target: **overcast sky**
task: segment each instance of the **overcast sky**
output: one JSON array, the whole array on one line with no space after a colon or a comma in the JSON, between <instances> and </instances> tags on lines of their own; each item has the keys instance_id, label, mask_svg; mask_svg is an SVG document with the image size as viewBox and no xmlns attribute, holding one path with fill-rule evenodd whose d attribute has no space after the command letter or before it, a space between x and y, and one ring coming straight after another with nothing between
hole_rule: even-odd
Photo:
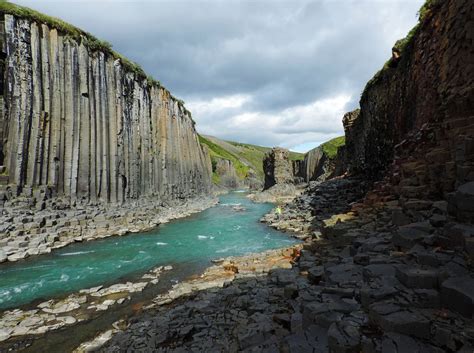
<instances>
[{"instance_id":1,"label":"overcast sky","mask_svg":"<svg viewBox=\"0 0 474 353\"><path fill-rule=\"evenodd\" d=\"M365 84L390 56L394 42L405 35L417 22L417 11L425 0L324 0L310 1L288 0L204 0L145 1L95 0L14 0L12 1L63 19L111 43L115 50L140 64L146 72L162 82L174 95L184 100L197 123L198 132L226 139L268 146L281 146L304 152L329 139L343 134L341 118L345 112L357 108L361 92Z\"/></svg>"}]
</instances>

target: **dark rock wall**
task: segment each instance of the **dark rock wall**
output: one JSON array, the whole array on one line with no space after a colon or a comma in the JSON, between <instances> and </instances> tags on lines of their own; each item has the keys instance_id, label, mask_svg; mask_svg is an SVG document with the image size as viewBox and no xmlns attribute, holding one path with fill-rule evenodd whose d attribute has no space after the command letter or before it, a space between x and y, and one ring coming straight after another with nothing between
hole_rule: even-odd
<instances>
[{"instance_id":1,"label":"dark rock wall","mask_svg":"<svg viewBox=\"0 0 474 353\"><path fill-rule=\"evenodd\" d=\"M345 146L339 146L336 158L329 158L321 146L320 146L308 151L305 155L304 160L300 161L293 161L297 163L294 168L295 172L295 176L300 178L301 182L319 181L321 182L343 174L346 170L345 150Z\"/></svg>"},{"instance_id":2,"label":"dark rock wall","mask_svg":"<svg viewBox=\"0 0 474 353\"><path fill-rule=\"evenodd\" d=\"M264 191L276 184L294 184L307 183L311 181L319 181L321 182L342 174L345 172L345 154L342 147L341 147L337 157L333 159L329 158L324 152L321 146L313 149L306 153L303 160L289 160L289 150L281 148L275 148L268 152L265 156L263 163L265 175L265 184Z\"/></svg>"},{"instance_id":3,"label":"dark rock wall","mask_svg":"<svg viewBox=\"0 0 474 353\"><path fill-rule=\"evenodd\" d=\"M153 85L124 69L121 62L100 51L94 51L63 34L42 24L5 15L0 26L3 32L0 36L4 79L0 116L0 148L1 188L15 195L40 189L45 194L64 197L73 201L112 203L147 198L180 199L210 192L210 159L199 143L192 118L182 105L163 88Z\"/></svg>"},{"instance_id":4,"label":"dark rock wall","mask_svg":"<svg viewBox=\"0 0 474 353\"><path fill-rule=\"evenodd\" d=\"M345 170L344 151L344 146L339 147L337 157L330 159L321 146L313 149L306 153L303 163L303 178L305 182L316 181L324 181L343 174Z\"/></svg>"},{"instance_id":5,"label":"dark rock wall","mask_svg":"<svg viewBox=\"0 0 474 353\"><path fill-rule=\"evenodd\" d=\"M373 180L380 178L390 165L393 185L398 185L398 192L409 197L416 195L426 197L432 195L439 196L451 191L458 185L474 180L474 141L474 3L470 0L448 0L439 2L423 19L413 39L403 51L399 60L379 75L377 79L370 83L361 98L359 111L346 114L344 121L349 172L362 174Z\"/></svg>"},{"instance_id":6,"label":"dark rock wall","mask_svg":"<svg viewBox=\"0 0 474 353\"><path fill-rule=\"evenodd\" d=\"M328 159L324 153L322 147L316 147L305 154L304 160L303 165L304 163L304 180L307 182L315 180L319 177L324 174L324 166Z\"/></svg>"}]
</instances>

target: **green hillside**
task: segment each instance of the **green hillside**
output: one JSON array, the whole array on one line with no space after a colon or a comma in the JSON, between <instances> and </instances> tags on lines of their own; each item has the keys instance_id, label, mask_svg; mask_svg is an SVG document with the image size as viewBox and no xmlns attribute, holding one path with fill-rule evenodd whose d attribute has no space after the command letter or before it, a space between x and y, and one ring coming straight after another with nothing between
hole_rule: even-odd
<instances>
[{"instance_id":1,"label":"green hillside","mask_svg":"<svg viewBox=\"0 0 474 353\"><path fill-rule=\"evenodd\" d=\"M199 139L201 143L209 148L211 156L211 160L214 166L216 157L231 160L235 166L238 177L242 179L246 178L252 169L257 176L257 177L263 180L264 176L263 167L263 160L265 153L271 150L271 148L231 141L221 140L212 136L205 136L199 135ZM295 160L299 160L304 158L304 154L294 152L290 152L290 159ZM215 183L219 183L218 176L213 174L213 180Z\"/></svg>"},{"instance_id":2,"label":"green hillside","mask_svg":"<svg viewBox=\"0 0 474 353\"><path fill-rule=\"evenodd\" d=\"M321 145L323 152L327 155L329 159L334 159L337 155L338 148L344 145L345 145L345 136L341 136L332 139L326 142Z\"/></svg>"},{"instance_id":3,"label":"green hillside","mask_svg":"<svg viewBox=\"0 0 474 353\"><path fill-rule=\"evenodd\" d=\"M245 164L234 154L228 151L210 140L202 135L198 135L200 143L207 146L209 150L213 167L213 182L218 183L220 178L214 172L215 167L216 163L216 157L232 161L235 168L237 174L240 179L243 179L247 177L249 172L249 166Z\"/></svg>"}]
</instances>

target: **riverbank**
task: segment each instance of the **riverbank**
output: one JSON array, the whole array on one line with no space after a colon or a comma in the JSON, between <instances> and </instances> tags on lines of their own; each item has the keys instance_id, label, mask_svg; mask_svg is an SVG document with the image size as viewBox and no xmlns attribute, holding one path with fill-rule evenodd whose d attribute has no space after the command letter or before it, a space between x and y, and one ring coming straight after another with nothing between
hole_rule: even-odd
<instances>
[{"instance_id":1,"label":"riverbank","mask_svg":"<svg viewBox=\"0 0 474 353\"><path fill-rule=\"evenodd\" d=\"M68 205L56 204L53 209L36 210L28 207L27 201L16 200L13 204L7 205L1 210L0 219L0 263L8 261L13 262L35 255L48 254L53 250L64 247L72 243L95 240L117 235L121 236L131 233L145 232L171 220L182 218L201 211L213 206L217 203L217 197L203 196L185 201L175 201L166 203L146 200L123 206L102 206L78 205L72 208Z\"/></svg>"},{"instance_id":2,"label":"riverbank","mask_svg":"<svg viewBox=\"0 0 474 353\"><path fill-rule=\"evenodd\" d=\"M269 271L268 275L238 279L220 288L204 290L184 299L144 313L132 319L100 349L101 353L130 350L173 352L183 351L254 352L360 352L379 352L386 348L396 352L472 352L474 345L474 328L472 318L474 311L474 281L468 255L462 246L447 243L446 232L468 234L472 226L456 223L448 214L446 201L411 200L407 203L393 198L384 190L366 193L369 186L357 179L338 179L319 184L313 183L304 194L285 207L282 217L278 220L269 215L267 220L274 228L298 230L309 238L292 268Z\"/></svg>"},{"instance_id":3,"label":"riverbank","mask_svg":"<svg viewBox=\"0 0 474 353\"><path fill-rule=\"evenodd\" d=\"M82 344L74 352L78 353L94 351L100 348L113 337L121 342L127 340L127 329L136 321L141 321L145 317L150 318L155 317L159 319L163 327L154 327L150 334L156 334L164 337L177 334L176 339L188 337L192 330L193 321L205 322L207 318L199 317L191 318L188 309L220 304L218 302L212 303L213 299L207 294L230 288L236 283L244 282L248 279L264 278L271 271L275 271L279 269L289 269L299 256L300 244L289 248L266 251L262 253L235 257L231 257L215 261L217 264L206 269L203 274L194 276L173 286L171 290L158 296L154 300L143 307L143 314L128 322L122 321L114 323L113 328L98 335L91 341ZM179 313L174 319L180 322L172 321L172 328L168 328L166 318L161 316L170 310L175 310ZM143 332L143 325L140 323L140 331Z\"/></svg>"},{"instance_id":4,"label":"riverbank","mask_svg":"<svg viewBox=\"0 0 474 353\"><path fill-rule=\"evenodd\" d=\"M135 306L147 307L154 301L168 301L197 290L229 280L238 268L240 278L246 273L261 274L273 266L279 267L280 250L265 252L264 249L281 249L297 242L259 223L260 217L270 210L270 205L252 203L245 197L245 193L238 192L222 196L218 205L191 217L164 225L155 231L130 236L72 245L68 249L58 250L54 254L28 259L20 263L3 264L2 281L0 288L0 303L7 309L0 316L0 352L14 350L34 351L41 347L48 347L48 351L57 351L58 346L71 351L77 339L64 341L71 329L81 342L108 327L116 320L133 315ZM253 252L266 253L264 261L259 256L241 255ZM237 254L233 257L219 258L226 254ZM216 265L209 269L210 261Z\"/></svg>"},{"instance_id":5,"label":"riverbank","mask_svg":"<svg viewBox=\"0 0 474 353\"><path fill-rule=\"evenodd\" d=\"M84 289L60 299L51 299L40 303L33 308L24 310L20 309L8 310L2 313L0 317L0 343L14 337L19 347L26 338L73 326L82 322L94 320L108 310L117 310L118 306L129 304L133 296L147 289L158 284L164 271L173 271L173 266L160 266L147 272L135 281L129 281L108 286L100 286ZM149 302L141 304L144 310L154 309L184 297L205 289L223 287L224 283L229 283L234 280L254 276L260 276L275 268L290 268L296 257L302 245L296 245L289 248L265 251L264 253L230 257L214 260L215 265L209 267L201 274L196 274L182 282L172 285L170 289L159 295ZM90 347L98 343L94 341L82 347ZM24 343L26 348L29 343ZM4 351L1 345L0 351Z\"/></svg>"}]
</instances>

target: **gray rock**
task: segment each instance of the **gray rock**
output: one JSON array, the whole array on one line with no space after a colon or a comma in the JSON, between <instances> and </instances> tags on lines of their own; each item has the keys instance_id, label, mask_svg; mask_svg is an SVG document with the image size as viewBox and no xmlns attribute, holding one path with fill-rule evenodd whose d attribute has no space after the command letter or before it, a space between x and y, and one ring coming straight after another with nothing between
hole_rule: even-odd
<instances>
[{"instance_id":1,"label":"gray rock","mask_svg":"<svg viewBox=\"0 0 474 353\"><path fill-rule=\"evenodd\" d=\"M359 306L356 304L350 304L341 300L334 300L328 303L318 303L314 302L303 305L303 328L307 328L313 324L323 327L328 328L331 324L340 320L344 315L352 312L358 310Z\"/></svg>"},{"instance_id":2,"label":"gray rock","mask_svg":"<svg viewBox=\"0 0 474 353\"><path fill-rule=\"evenodd\" d=\"M438 271L430 269L413 268L413 267L402 265L396 267L396 278L408 288L429 289L437 288L438 284Z\"/></svg>"},{"instance_id":3,"label":"gray rock","mask_svg":"<svg viewBox=\"0 0 474 353\"><path fill-rule=\"evenodd\" d=\"M359 353L361 346L361 336L359 331L359 327L351 322L343 321L338 323L334 323L329 327L328 334L328 341L329 351L332 353Z\"/></svg>"},{"instance_id":4,"label":"gray rock","mask_svg":"<svg viewBox=\"0 0 474 353\"><path fill-rule=\"evenodd\" d=\"M435 348L406 335L399 334L393 333L387 333L382 342L382 352L385 353L443 353L443 350Z\"/></svg>"},{"instance_id":5,"label":"gray rock","mask_svg":"<svg viewBox=\"0 0 474 353\"><path fill-rule=\"evenodd\" d=\"M367 254L356 254L353 258L353 262L356 264L364 266L369 265L370 261L370 256Z\"/></svg>"},{"instance_id":6,"label":"gray rock","mask_svg":"<svg viewBox=\"0 0 474 353\"><path fill-rule=\"evenodd\" d=\"M441 304L441 299L440 294L437 290L427 289L415 289L413 298L411 300L412 305L416 307L423 308L440 308Z\"/></svg>"},{"instance_id":7,"label":"gray rock","mask_svg":"<svg viewBox=\"0 0 474 353\"><path fill-rule=\"evenodd\" d=\"M309 269L308 270L308 278L312 284L317 284L321 281L324 276L324 267L322 266L316 266Z\"/></svg>"},{"instance_id":8,"label":"gray rock","mask_svg":"<svg viewBox=\"0 0 474 353\"><path fill-rule=\"evenodd\" d=\"M464 184L459 187L458 188L456 192L456 205L459 210L463 211L474 212L474 182L471 182Z\"/></svg>"},{"instance_id":9,"label":"gray rock","mask_svg":"<svg viewBox=\"0 0 474 353\"><path fill-rule=\"evenodd\" d=\"M369 317L371 322L379 326L384 330L388 332L394 332L413 336L423 338L430 338L430 321L423 316L413 311L405 310L393 304L387 303L377 303L370 306L369 311Z\"/></svg>"},{"instance_id":10,"label":"gray rock","mask_svg":"<svg viewBox=\"0 0 474 353\"><path fill-rule=\"evenodd\" d=\"M409 224L412 222L409 216L408 216L400 209L396 209L392 211L392 222L394 225L401 226Z\"/></svg>"},{"instance_id":11,"label":"gray rock","mask_svg":"<svg viewBox=\"0 0 474 353\"><path fill-rule=\"evenodd\" d=\"M350 263L346 263L328 267L325 270L325 277L329 283L337 284L341 286L346 285L351 285L360 283L362 279L361 271L361 267L357 265Z\"/></svg>"},{"instance_id":12,"label":"gray rock","mask_svg":"<svg viewBox=\"0 0 474 353\"><path fill-rule=\"evenodd\" d=\"M408 249L412 247L416 244L422 241L430 236L430 226L428 222L423 222L419 223L414 223L407 225L399 227L398 231L395 234L392 239L393 243L397 246Z\"/></svg>"},{"instance_id":13,"label":"gray rock","mask_svg":"<svg viewBox=\"0 0 474 353\"><path fill-rule=\"evenodd\" d=\"M395 275L395 269L393 265L389 264L370 264L372 265L365 266L362 271L362 273L364 281L368 281L372 279L377 279L381 278L394 277Z\"/></svg>"},{"instance_id":14,"label":"gray rock","mask_svg":"<svg viewBox=\"0 0 474 353\"><path fill-rule=\"evenodd\" d=\"M441 285L441 297L442 305L450 309L458 312L467 317L471 318L474 313L474 279L468 275L463 277L451 278L444 281Z\"/></svg>"}]
</instances>

